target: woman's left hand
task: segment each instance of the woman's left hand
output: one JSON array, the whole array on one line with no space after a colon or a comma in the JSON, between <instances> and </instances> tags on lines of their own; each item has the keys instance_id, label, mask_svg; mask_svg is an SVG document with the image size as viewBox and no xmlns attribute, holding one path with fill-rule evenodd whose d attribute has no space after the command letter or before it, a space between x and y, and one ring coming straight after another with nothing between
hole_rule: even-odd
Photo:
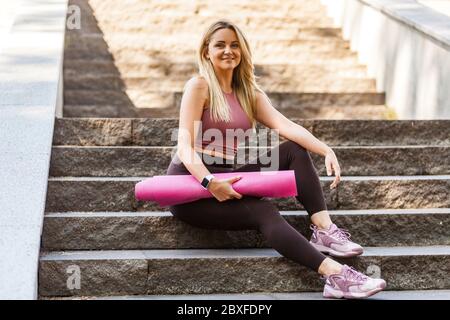
<instances>
[{"instance_id":1,"label":"woman's left hand","mask_svg":"<svg viewBox=\"0 0 450 320\"><path fill-rule=\"evenodd\" d=\"M325 156L325 166L326 164L327 175L330 176L334 170L336 177L332 184L330 185L330 189L334 188L339 184L340 180L340 167L336 156L333 150L330 149Z\"/></svg>"}]
</instances>

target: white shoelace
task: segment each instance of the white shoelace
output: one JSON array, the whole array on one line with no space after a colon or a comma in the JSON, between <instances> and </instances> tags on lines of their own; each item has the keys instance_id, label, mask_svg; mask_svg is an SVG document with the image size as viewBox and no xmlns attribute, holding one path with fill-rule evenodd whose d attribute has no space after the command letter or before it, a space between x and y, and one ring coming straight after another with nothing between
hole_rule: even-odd
<instances>
[{"instance_id":1,"label":"white shoelace","mask_svg":"<svg viewBox=\"0 0 450 320\"><path fill-rule=\"evenodd\" d=\"M348 267L348 269L346 269L346 271L344 275L347 278L353 281L363 282L364 281L368 279L369 278L365 275L357 271L352 267Z\"/></svg>"},{"instance_id":2,"label":"white shoelace","mask_svg":"<svg viewBox=\"0 0 450 320\"><path fill-rule=\"evenodd\" d=\"M349 230L337 228L332 234L332 235L337 237L340 240L345 241L349 241L350 237L351 239L351 234L347 231Z\"/></svg>"}]
</instances>

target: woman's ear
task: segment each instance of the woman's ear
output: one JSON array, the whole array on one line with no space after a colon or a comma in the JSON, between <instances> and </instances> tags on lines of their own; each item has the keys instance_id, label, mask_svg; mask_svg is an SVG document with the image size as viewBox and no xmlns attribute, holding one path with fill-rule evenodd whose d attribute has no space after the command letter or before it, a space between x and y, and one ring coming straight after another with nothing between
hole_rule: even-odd
<instances>
[{"instance_id":1,"label":"woman's ear","mask_svg":"<svg viewBox=\"0 0 450 320\"><path fill-rule=\"evenodd\" d=\"M209 53L209 45L205 45L204 54L205 58L208 59L210 58Z\"/></svg>"}]
</instances>

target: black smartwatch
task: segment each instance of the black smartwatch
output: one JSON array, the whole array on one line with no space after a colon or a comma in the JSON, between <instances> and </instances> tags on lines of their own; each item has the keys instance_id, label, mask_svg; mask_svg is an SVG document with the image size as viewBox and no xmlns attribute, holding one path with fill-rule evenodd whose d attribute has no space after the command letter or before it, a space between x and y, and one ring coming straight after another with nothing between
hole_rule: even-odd
<instances>
[{"instance_id":1,"label":"black smartwatch","mask_svg":"<svg viewBox=\"0 0 450 320\"><path fill-rule=\"evenodd\" d=\"M211 180L215 177L211 174L206 176L205 176L202 181L201 184L205 189L207 189L209 184L210 184Z\"/></svg>"}]
</instances>

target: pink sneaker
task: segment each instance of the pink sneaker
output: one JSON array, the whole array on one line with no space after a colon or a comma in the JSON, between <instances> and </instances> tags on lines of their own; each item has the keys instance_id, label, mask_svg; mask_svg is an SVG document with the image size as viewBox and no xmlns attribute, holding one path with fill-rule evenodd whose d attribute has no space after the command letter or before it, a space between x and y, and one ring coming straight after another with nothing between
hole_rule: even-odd
<instances>
[{"instance_id":1,"label":"pink sneaker","mask_svg":"<svg viewBox=\"0 0 450 320\"><path fill-rule=\"evenodd\" d=\"M365 298L373 295L383 290L386 286L385 280L381 279L374 279L367 276L344 264L340 274L334 274L326 277L326 283L324 287L323 296L326 298L344 298L348 299L361 298Z\"/></svg>"},{"instance_id":2,"label":"pink sneaker","mask_svg":"<svg viewBox=\"0 0 450 320\"><path fill-rule=\"evenodd\" d=\"M339 257L351 257L361 255L363 252L363 248L359 245L349 240L351 235L347 230L338 228L335 224L332 224L328 230L324 230L320 229L314 225L310 227L313 232L310 242L316 249L324 253L328 253L332 256Z\"/></svg>"}]
</instances>

